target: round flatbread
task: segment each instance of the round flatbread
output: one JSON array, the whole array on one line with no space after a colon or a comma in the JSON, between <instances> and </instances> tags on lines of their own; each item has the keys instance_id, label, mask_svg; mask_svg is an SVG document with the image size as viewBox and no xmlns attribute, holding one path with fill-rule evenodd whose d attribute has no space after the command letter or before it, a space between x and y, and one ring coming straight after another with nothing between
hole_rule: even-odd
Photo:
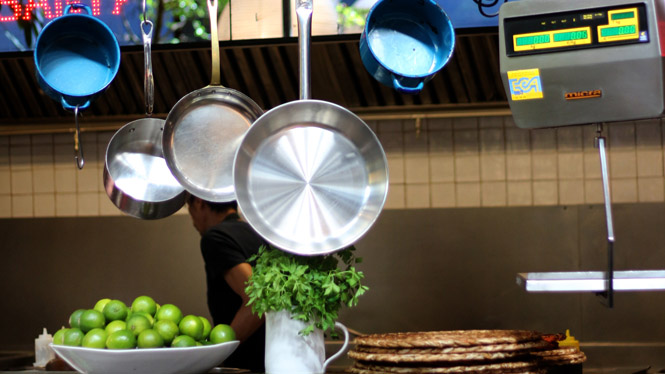
<instances>
[{"instance_id":1,"label":"round flatbread","mask_svg":"<svg viewBox=\"0 0 665 374\"><path fill-rule=\"evenodd\" d=\"M359 352L381 354L412 354L416 353L423 354L459 354L463 353L492 352L518 352L550 351L556 349L556 345L543 340L539 341L531 341L522 343L506 344L494 344L470 346L454 347L428 348L396 348L374 347L360 345L355 347L355 351Z\"/></svg>"},{"instance_id":2,"label":"round flatbread","mask_svg":"<svg viewBox=\"0 0 665 374\"><path fill-rule=\"evenodd\" d=\"M422 374L426 373L433 374L454 374L461 373L466 374L477 373L481 373L485 374L537 372L541 369L536 362L530 361L517 361L515 362L506 362L489 364L471 365L464 365L440 367L432 366L399 366L381 365L356 362L351 369L368 370L377 373L412 374Z\"/></svg>"},{"instance_id":3,"label":"round flatbread","mask_svg":"<svg viewBox=\"0 0 665 374\"><path fill-rule=\"evenodd\" d=\"M532 369L522 370L516 369L518 370L503 370L497 371L475 372L467 372L463 374L546 374L548 370L544 369ZM348 370L352 373L359 374L385 374L387 371L378 371L363 369L353 367ZM431 373L428 371L423 371L421 372L413 372L416 373Z\"/></svg>"},{"instance_id":4,"label":"round flatbread","mask_svg":"<svg viewBox=\"0 0 665 374\"><path fill-rule=\"evenodd\" d=\"M532 354L541 357L557 356L568 355L579 353L581 353L579 349L575 347L567 347L565 348L560 348L549 350L538 351L532 352Z\"/></svg>"},{"instance_id":5,"label":"round flatbread","mask_svg":"<svg viewBox=\"0 0 665 374\"><path fill-rule=\"evenodd\" d=\"M348 352L350 358L363 361L380 362L405 363L411 363L415 362L422 363L438 362L483 361L493 361L511 359L524 356L527 353L518 351L510 352L479 352L457 353L410 353L402 354L380 353L372 353L360 352L352 350Z\"/></svg>"},{"instance_id":6,"label":"round flatbread","mask_svg":"<svg viewBox=\"0 0 665 374\"><path fill-rule=\"evenodd\" d=\"M375 334L356 337L354 344L373 347L403 348L420 347L426 348L429 347L461 347L481 345L500 344L512 344L530 341L540 341L542 334L534 331L520 330L454 330L450 331L434 331Z\"/></svg>"}]
</instances>

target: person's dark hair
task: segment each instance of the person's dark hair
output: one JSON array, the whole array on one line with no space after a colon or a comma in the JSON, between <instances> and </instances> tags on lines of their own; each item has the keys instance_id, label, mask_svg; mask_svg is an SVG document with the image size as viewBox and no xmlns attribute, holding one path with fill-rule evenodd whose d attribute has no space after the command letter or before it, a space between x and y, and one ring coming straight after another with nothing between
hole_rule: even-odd
<instances>
[{"instance_id":1,"label":"person's dark hair","mask_svg":"<svg viewBox=\"0 0 665 374\"><path fill-rule=\"evenodd\" d=\"M237 201L233 200L228 202L212 202L202 199L200 199L203 203L210 207L211 211L222 213L232 209L237 211ZM195 196L189 193L186 200L187 204L192 204L194 200Z\"/></svg>"}]
</instances>

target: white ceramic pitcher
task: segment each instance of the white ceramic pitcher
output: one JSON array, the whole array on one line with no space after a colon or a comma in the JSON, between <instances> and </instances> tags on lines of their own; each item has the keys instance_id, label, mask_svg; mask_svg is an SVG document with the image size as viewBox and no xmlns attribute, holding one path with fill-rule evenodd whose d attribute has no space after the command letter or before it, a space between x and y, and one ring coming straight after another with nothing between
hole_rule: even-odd
<instances>
[{"instance_id":1,"label":"white ceramic pitcher","mask_svg":"<svg viewBox=\"0 0 665 374\"><path fill-rule=\"evenodd\" d=\"M325 360L325 350L323 332L318 328L306 336L299 335L299 331L303 330L308 324L291 318L291 313L286 311L266 312L266 335L265 364L266 374L323 374L328 364L340 356L348 346L349 336L347 328L338 321L334 326L344 333L344 342L341 349L329 358Z\"/></svg>"}]
</instances>

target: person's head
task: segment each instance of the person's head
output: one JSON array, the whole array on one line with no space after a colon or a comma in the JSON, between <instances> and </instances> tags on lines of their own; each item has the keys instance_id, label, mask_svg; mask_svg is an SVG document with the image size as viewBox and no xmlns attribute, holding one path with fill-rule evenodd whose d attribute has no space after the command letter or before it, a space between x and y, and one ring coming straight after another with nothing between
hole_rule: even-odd
<instances>
[{"instance_id":1,"label":"person's head","mask_svg":"<svg viewBox=\"0 0 665 374\"><path fill-rule=\"evenodd\" d=\"M189 193L186 200L188 206L188 210L193 222L193 225L200 234L204 233L213 226L221 222L229 214L237 212L237 201L223 202L212 202L201 199Z\"/></svg>"}]
</instances>

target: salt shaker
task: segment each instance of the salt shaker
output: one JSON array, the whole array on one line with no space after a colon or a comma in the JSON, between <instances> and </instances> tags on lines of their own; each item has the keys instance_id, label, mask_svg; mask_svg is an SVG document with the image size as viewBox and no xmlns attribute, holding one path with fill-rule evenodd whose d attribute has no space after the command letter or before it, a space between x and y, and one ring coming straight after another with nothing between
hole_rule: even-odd
<instances>
[{"instance_id":1,"label":"salt shaker","mask_svg":"<svg viewBox=\"0 0 665 374\"><path fill-rule=\"evenodd\" d=\"M36 367L44 367L51 359L55 358L55 354L49 344L53 342L53 338L52 335L47 333L47 329L43 328L43 333L38 336L35 340L35 361L36 361L33 365Z\"/></svg>"}]
</instances>

